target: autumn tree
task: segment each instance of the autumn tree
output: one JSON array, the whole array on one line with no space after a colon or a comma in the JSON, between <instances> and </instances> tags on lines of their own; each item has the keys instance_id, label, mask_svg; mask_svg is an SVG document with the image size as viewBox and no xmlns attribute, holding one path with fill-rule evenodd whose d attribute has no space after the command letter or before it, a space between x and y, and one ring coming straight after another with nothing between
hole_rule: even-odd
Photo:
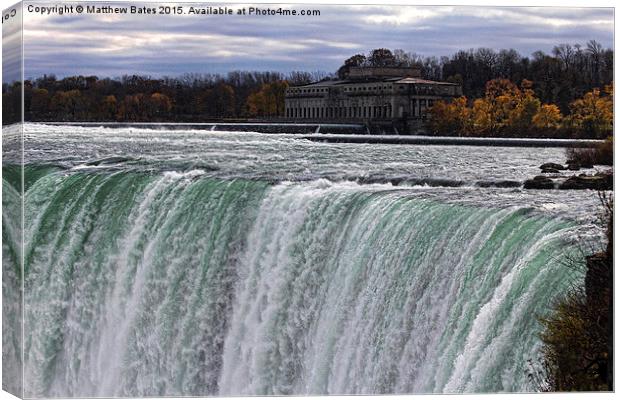
<instances>
[{"instance_id":1,"label":"autumn tree","mask_svg":"<svg viewBox=\"0 0 620 400\"><path fill-rule=\"evenodd\" d=\"M463 96L448 102L442 101L438 101L434 103L430 110L429 127L430 131L435 134L457 133L460 135L468 135L472 129L472 112L467 103L467 98Z\"/></svg>"},{"instance_id":2,"label":"autumn tree","mask_svg":"<svg viewBox=\"0 0 620 400\"><path fill-rule=\"evenodd\" d=\"M108 121L116 120L117 110L117 98L113 95L108 95L102 100L100 107L100 113L103 118Z\"/></svg>"},{"instance_id":3,"label":"autumn tree","mask_svg":"<svg viewBox=\"0 0 620 400\"><path fill-rule=\"evenodd\" d=\"M169 113L172 108L172 103L169 97L163 94L159 93L153 93L146 102L146 110L147 118L150 120L154 119L158 120L164 117Z\"/></svg>"},{"instance_id":4,"label":"autumn tree","mask_svg":"<svg viewBox=\"0 0 620 400\"><path fill-rule=\"evenodd\" d=\"M144 94L140 93L134 95L129 95L125 96L123 100L120 104L118 108L117 114L117 118L119 121L138 122L145 121L146 112L145 108L144 99Z\"/></svg>"},{"instance_id":5,"label":"autumn tree","mask_svg":"<svg viewBox=\"0 0 620 400\"><path fill-rule=\"evenodd\" d=\"M280 81L267 84L265 84L257 91L249 95L246 104L248 115L252 117L262 117L281 116L284 114L285 98L285 94L288 83L284 81Z\"/></svg>"},{"instance_id":6,"label":"autumn tree","mask_svg":"<svg viewBox=\"0 0 620 400\"><path fill-rule=\"evenodd\" d=\"M472 113L472 131L477 134L485 134L489 132L494 128L493 109L493 105L485 99L481 98L482 99L477 99L473 102Z\"/></svg>"},{"instance_id":7,"label":"autumn tree","mask_svg":"<svg viewBox=\"0 0 620 400\"><path fill-rule=\"evenodd\" d=\"M546 104L541 106L537 113L533 116L532 121L535 128L542 129L555 129L559 127L562 120L562 115L560 111L559 107L553 104Z\"/></svg>"},{"instance_id":8,"label":"autumn tree","mask_svg":"<svg viewBox=\"0 0 620 400\"><path fill-rule=\"evenodd\" d=\"M571 103L570 108L571 108L570 123L578 129L590 134L595 137L599 137L601 133L612 131L613 117L613 92L612 85L607 85L603 93L597 88L587 93L581 98Z\"/></svg>"},{"instance_id":9,"label":"autumn tree","mask_svg":"<svg viewBox=\"0 0 620 400\"><path fill-rule=\"evenodd\" d=\"M531 128L534 116L537 114L541 106L541 102L536 96L532 88L532 82L524 79L519 90L513 92L512 108L508 113L508 118L505 124L506 127L513 131L522 131Z\"/></svg>"}]
</instances>

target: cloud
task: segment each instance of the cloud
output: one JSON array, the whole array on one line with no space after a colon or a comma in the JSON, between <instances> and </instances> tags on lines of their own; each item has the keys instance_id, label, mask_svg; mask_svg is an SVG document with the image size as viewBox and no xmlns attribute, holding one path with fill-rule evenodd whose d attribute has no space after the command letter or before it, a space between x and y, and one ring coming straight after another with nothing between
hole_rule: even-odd
<instances>
[{"instance_id":1,"label":"cloud","mask_svg":"<svg viewBox=\"0 0 620 400\"><path fill-rule=\"evenodd\" d=\"M3 40L2 53L3 82L12 82L21 79L22 67L22 43L21 26L22 22L21 15L21 3L19 3L9 9L5 10L10 16L2 25ZM9 11L13 9L16 10L14 14Z\"/></svg>"},{"instance_id":2,"label":"cloud","mask_svg":"<svg viewBox=\"0 0 620 400\"><path fill-rule=\"evenodd\" d=\"M300 70L333 72L349 56L379 47L398 48L429 56L448 56L457 50L481 47L499 48L514 48L526 56L537 50L549 51L558 43L584 43L593 38L607 47L613 46L613 9L599 8L452 7L295 5L282 6L288 9L320 9L321 16L291 16L139 15L89 14L41 15L25 13L24 23L25 75L29 78L52 73L57 75L90 74L104 76L119 76L123 74L177 75L186 72L219 73L240 69L281 71ZM276 9L281 6L264 3L258 7ZM244 6L228 4L236 9Z\"/></svg>"}]
</instances>

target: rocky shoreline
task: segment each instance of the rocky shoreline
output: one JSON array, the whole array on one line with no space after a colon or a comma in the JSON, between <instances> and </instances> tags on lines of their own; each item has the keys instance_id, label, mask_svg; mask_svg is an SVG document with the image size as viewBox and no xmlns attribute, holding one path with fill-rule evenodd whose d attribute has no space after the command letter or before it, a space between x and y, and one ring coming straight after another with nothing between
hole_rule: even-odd
<instances>
[{"instance_id":1,"label":"rocky shoreline","mask_svg":"<svg viewBox=\"0 0 620 400\"><path fill-rule=\"evenodd\" d=\"M592 174L582 173L578 175L565 176L561 174L561 171L579 171L582 169L593 169L594 165L581 165L574 163L569 163L565 166L561 164L553 163L546 163L540 166L542 175L538 175L531 179L525 181L523 187L526 189L548 189L571 190L613 190L613 169L608 169L604 171L596 171Z\"/></svg>"}]
</instances>

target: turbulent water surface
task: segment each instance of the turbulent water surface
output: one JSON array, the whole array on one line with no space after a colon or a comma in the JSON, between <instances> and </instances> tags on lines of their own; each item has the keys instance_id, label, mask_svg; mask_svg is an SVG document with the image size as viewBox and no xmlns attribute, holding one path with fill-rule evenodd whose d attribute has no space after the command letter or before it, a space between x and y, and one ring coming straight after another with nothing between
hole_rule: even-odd
<instances>
[{"instance_id":1,"label":"turbulent water surface","mask_svg":"<svg viewBox=\"0 0 620 400\"><path fill-rule=\"evenodd\" d=\"M530 359L537 361L539 347L537 315L547 313L551 300L581 278L563 266L563 259L579 250L574 240L599 234L591 217L597 195L587 191L524 191L521 182L537 173L541 162L564 161L563 149L315 143L286 136L251 133L25 125L24 228L24 367L26 396L90 396L397 393L532 391L526 371ZM3 171L4 237L5 273L19 257L19 232L10 205L19 203L20 170L9 165L20 160L6 152ZM22 310L5 306L9 338L10 318ZM19 285L19 270L12 269L12 280Z\"/></svg>"}]
</instances>

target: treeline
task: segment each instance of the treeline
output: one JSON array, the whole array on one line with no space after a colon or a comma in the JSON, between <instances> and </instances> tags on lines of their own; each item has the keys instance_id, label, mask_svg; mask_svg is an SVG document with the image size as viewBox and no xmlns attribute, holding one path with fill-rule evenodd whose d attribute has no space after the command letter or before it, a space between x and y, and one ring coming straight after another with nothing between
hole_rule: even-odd
<instances>
[{"instance_id":1,"label":"treeline","mask_svg":"<svg viewBox=\"0 0 620 400\"><path fill-rule=\"evenodd\" d=\"M290 85L306 84L325 77L324 73L293 72L286 75L275 72L251 72L236 71L223 75L201 74L186 74L176 78L167 77L160 79L134 75L115 79L92 76L77 76L58 79L54 76L44 76L35 80L24 81L24 101L25 121L63 121L174 122L197 122L213 119L267 117L283 115L285 90ZM20 102L22 87L21 82L3 85L3 113L5 124L20 121Z\"/></svg>"},{"instance_id":2,"label":"treeline","mask_svg":"<svg viewBox=\"0 0 620 400\"><path fill-rule=\"evenodd\" d=\"M554 47L550 55L538 50L531 57L523 56L513 49L496 50L485 48L459 51L450 57L425 57L401 50L375 49L366 54L358 54L348 58L334 74L322 72L295 72L287 73L234 71L224 75L212 74L186 74L179 77L156 78L135 75L112 79L93 76L75 76L58 79L54 76L45 76L24 82L24 113L26 121L145 121L196 122L214 119L267 117L282 116L284 109L284 94L287 86L304 84L329 78L344 77L351 66L417 66L425 79L456 82L462 84L464 95L470 99L485 97L487 82L500 78L515 82L529 81L534 95L544 104L555 105L564 116L571 112L571 104L593 90L611 84L613 77L613 50L604 48L597 41L590 41L585 46L562 44ZM3 109L4 123L12 123L21 120L21 81L3 85Z\"/></svg>"},{"instance_id":3,"label":"treeline","mask_svg":"<svg viewBox=\"0 0 620 400\"><path fill-rule=\"evenodd\" d=\"M613 84L606 85L602 91L596 88L570 103L568 114L564 115L556 104L544 104L537 96L531 81L523 80L519 86L506 79L493 79L486 83L484 96L472 101L463 96L448 102L438 101L431 107L428 128L432 134L454 134L462 136L484 136L488 135L512 137L516 136L604 138L612 134L613 128Z\"/></svg>"},{"instance_id":4,"label":"treeline","mask_svg":"<svg viewBox=\"0 0 620 400\"><path fill-rule=\"evenodd\" d=\"M591 40L584 45L578 44L561 44L554 47L550 54L538 50L529 57L522 55L514 49L503 49L498 51L488 48L482 48L459 51L449 57L426 57L413 52L406 52L402 50L374 49L366 55L358 54L348 58L336 73L343 79L351 66L417 66L425 79L454 82L462 85L464 95L469 98L478 98L484 96L487 82L494 79L501 78L516 82L520 82L526 79L532 82L532 88L539 99L544 103L557 105L563 113L568 113L571 103L596 87L600 88L611 83L613 79L613 59L614 53L612 49L606 49L598 42Z\"/></svg>"}]
</instances>

